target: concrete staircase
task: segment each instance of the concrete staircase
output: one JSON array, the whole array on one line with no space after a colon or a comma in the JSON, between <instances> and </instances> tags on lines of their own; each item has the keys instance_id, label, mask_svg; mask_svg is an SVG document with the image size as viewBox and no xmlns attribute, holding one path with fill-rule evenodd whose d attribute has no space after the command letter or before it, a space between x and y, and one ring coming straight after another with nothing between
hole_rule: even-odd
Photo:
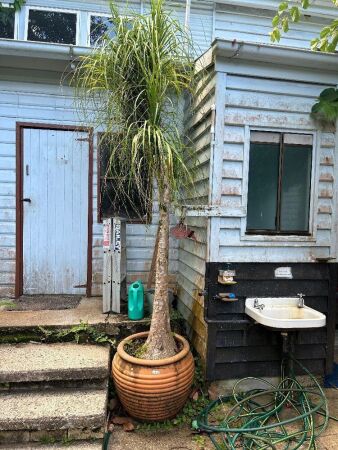
<instances>
[{"instance_id":1,"label":"concrete staircase","mask_svg":"<svg viewBox=\"0 0 338 450\"><path fill-rule=\"evenodd\" d=\"M0 345L0 449L60 449L67 445L67 450L101 450L106 414L110 360L109 348L95 345L79 345L71 343L53 344L31 344Z\"/></svg>"}]
</instances>

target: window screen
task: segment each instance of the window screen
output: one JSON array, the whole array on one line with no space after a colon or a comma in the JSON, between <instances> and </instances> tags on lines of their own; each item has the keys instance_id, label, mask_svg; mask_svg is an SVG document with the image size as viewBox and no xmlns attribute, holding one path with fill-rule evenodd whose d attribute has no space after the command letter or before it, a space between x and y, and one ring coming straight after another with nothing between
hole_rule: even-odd
<instances>
[{"instance_id":1,"label":"window screen","mask_svg":"<svg viewBox=\"0 0 338 450\"><path fill-rule=\"evenodd\" d=\"M1 5L0 7L0 38L13 39L14 39L15 15L15 11L11 8L1 8Z\"/></svg>"},{"instance_id":2,"label":"window screen","mask_svg":"<svg viewBox=\"0 0 338 450\"><path fill-rule=\"evenodd\" d=\"M28 25L27 40L34 41L76 45L76 33L77 15L74 13L68 13L55 11L51 11L30 9L29 12Z\"/></svg>"},{"instance_id":3,"label":"window screen","mask_svg":"<svg viewBox=\"0 0 338 450\"><path fill-rule=\"evenodd\" d=\"M295 233L300 234L307 234L309 229L309 217L311 181L312 147L312 135L253 132L251 136L249 167L247 224L247 232L285 234Z\"/></svg>"}]
</instances>

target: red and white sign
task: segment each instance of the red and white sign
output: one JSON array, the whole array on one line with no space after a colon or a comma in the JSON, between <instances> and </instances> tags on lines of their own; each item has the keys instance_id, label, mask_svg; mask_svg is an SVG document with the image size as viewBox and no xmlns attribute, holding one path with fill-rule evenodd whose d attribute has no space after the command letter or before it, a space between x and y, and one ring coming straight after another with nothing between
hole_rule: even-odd
<instances>
[{"instance_id":1,"label":"red and white sign","mask_svg":"<svg viewBox=\"0 0 338 450\"><path fill-rule=\"evenodd\" d=\"M109 248L111 244L111 220L109 219L107 219L103 221L103 247L105 248Z\"/></svg>"}]
</instances>

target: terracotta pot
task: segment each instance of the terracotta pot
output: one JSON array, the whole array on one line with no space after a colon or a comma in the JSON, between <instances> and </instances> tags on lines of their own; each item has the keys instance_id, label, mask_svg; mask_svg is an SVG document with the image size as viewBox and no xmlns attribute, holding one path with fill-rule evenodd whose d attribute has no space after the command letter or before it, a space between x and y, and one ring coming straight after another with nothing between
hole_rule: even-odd
<instances>
[{"instance_id":1,"label":"terracotta pot","mask_svg":"<svg viewBox=\"0 0 338 450\"><path fill-rule=\"evenodd\" d=\"M145 360L131 356L125 352L124 347L127 343L133 340L147 337L148 331L132 335L125 339L119 344L113 360L112 373L116 389L121 402L125 409L132 417L147 421L161 421L175 417L183 407L190 393L194 372L194 362L187 339L175 334L175 339L183 345L182 350L173 357L160 360Z\"/></svg>"}]
</instances>

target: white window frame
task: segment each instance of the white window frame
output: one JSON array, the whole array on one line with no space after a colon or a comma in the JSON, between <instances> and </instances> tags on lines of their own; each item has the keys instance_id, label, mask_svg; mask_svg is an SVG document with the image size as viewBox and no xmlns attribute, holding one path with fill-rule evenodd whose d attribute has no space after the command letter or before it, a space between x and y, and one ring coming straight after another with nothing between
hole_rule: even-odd
<instances>
[{"instance_id":1,"label":"white window frame","mask_svg":"<svg viewBox=\"0 0 338 450\"><path fill-rule=\"evenodd\" d=\"M14 14L14 34L13 38L0 38L0 39L4 39L10 41L16 40L18 39L18 35L19 19L18 21L19 15L19 11L15 11ZM3 5L2 6L6 8L11 6L11 4L5 2L1 4Z\"/></svg>"},{"instance_id":2,"label":"white window frame","mask_svg":"<svg viewBox=\"0 0 338 450\"><path fill-rule=\"evenodd\" d=\"M28 40L28 28L29 14L30 10L46 11L75 14L76 16L76 30L75 41L75 46L79 45L80 27L80 16L79 11L69 9L53 7L44 7L28 5L26 9L25 22L24 39L25 41L34 42L42 44L46 44L65 45L69 46L74 44L62 44L51 42L36 41L32 41Z\"/></svg>"},{"instance_id":3,"label":"white window frame","mask_svg":"<svg viewBox=\"0 0 338 450\"><path fill-rule=\"evenodd\" d=\"M258 242L266 241L283 243L290 242L299 243L300 247L304 242L315 243L317 238L317 216L316 212L318 208L318 198L319 176L318 177L320 151L319 147L320 141L318 137L318 132L313 130L287 129L259 127L251 127L245 125L244 148L243 175L243 180L242 207L245 213L241 220L241 241ZM268 234L247 234L247 217L248 195L249 171L250 143L251 145L250 136L251 132L258 132L256 131L294 134L303 134L312 135L313 140L312 149L311 179L310 198L309 221L309 235L298 235L290 234L282 235L278 234L274 235Z\"/></svg>"}]
</instances>

